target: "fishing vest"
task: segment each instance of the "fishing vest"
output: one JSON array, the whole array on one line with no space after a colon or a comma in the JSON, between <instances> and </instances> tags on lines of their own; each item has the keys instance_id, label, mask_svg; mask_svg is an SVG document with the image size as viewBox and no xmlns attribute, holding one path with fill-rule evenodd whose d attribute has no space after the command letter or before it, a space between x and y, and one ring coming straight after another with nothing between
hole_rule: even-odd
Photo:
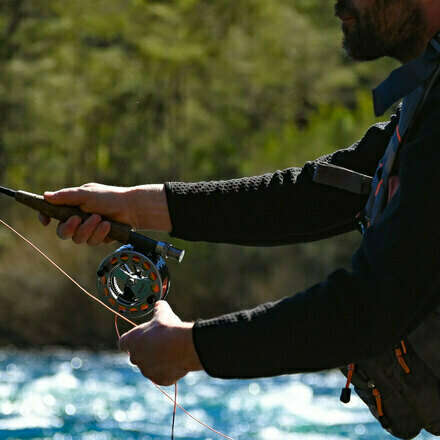
<instances>
[{"instance_id":1,"label":"fishing vest","mask_svg":"<svg viewBox=\"0 0 440 440\"><path fill-rule=\"evenodd\" d=\"M341 401L348 404L351 393L350 386L352 383L357 394L368 406L371 412L386 430L396 437L404 439L414 438L424 429L434 435L440 436L440 307L430 313L418 327L386 352L363 361L351 364L341 370L347 378L347 383L341 394ZM314 181L360 194L369 194L368 201L358 219L361 232L365 234L369 227L380 221L384 209L398 189L398 179L394 175L397 156L422 112L423 106L432 88L440 75L440 38L436 36L423 56L394 72L390 76L375 92L375 110L377 115L382 113L397 100L404 97L399 122L373 178L342 168L327 164L318 164L315 170ZM408 80L402 86L402 78Z\"/></svg>"}]
</instances>

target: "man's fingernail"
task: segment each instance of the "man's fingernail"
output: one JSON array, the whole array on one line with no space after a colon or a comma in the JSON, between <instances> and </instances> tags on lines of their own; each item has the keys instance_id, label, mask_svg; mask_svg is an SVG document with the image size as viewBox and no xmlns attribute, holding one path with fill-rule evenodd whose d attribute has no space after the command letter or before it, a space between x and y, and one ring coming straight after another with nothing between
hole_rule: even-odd
<instances>
[{"instance_id":1,"label":"man's fingernail","mask_svg":"<svg viewBox=\"0 0 440 440\"><path fill-rule=\"evenodd\" d=\"M55 193L56 192L49 191L45 191L44 194L44 196L53 197Z\"/></svg>"}]
</instances>

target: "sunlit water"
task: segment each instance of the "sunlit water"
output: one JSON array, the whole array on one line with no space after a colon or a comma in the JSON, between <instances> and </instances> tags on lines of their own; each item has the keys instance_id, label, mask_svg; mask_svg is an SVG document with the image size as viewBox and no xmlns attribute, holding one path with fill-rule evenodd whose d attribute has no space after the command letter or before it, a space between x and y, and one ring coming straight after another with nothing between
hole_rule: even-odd
<instances>
[{"instance_id":1,"label":"sunlit water","mask_svg":"<svg viewBox=\"0 0 440 440\"><path fill-rule=\"evenodd\" d=\"M0 439L108 440L113 439L159 440L170 438L172 404L130 365L125 355L59 351L42 353L0 351ZM340 388L344 385L344 379L339 373L313 374L248 381L225 381L212 379L201 373L187 375L179 384L179 402L195 416L236 439L289 440L391 439L374 420L356 396L348 406L339 403ZM175 431L175 439L213 440L219 437L202 427L178 410ZM420 439L435 438L422 433Z\"/></svg>"}]
</instances>

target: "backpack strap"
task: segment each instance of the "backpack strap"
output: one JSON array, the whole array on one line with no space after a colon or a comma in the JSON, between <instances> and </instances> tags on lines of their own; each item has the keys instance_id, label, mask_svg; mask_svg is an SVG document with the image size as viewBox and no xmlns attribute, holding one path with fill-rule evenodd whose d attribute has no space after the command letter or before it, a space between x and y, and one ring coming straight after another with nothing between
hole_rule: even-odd
<instances>
[{"instance_id":1,"label":"backpack strap","mask_svg":"<svg viewBox=\"0 0 440 440\"><path fill-rule=\"evenodd\" d=\"M326 163L316 163L313 180L316 183L327 185L351 192L356 194L367 195L371 192L372 177L349 169Z\"/></svg>"}]
</instances>

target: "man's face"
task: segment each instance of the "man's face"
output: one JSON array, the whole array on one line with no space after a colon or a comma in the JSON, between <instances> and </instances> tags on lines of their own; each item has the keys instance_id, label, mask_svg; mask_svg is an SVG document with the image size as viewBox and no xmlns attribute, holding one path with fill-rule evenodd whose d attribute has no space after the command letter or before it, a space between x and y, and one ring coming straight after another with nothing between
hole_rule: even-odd
<instances>
[{"instance_id":1,"label":"man's face","mask_svg":"<svg viewBox=\"0 0 440 440\"><path fill-rule=\"evenodd\" d=\"M422 7L420 5L420 0L338 0L335 6L335 13L343 22L342 28L344 33L344 47L350 57L359 60L370 60L385 56L390 56L405 62L419 55L426 45L426 25Z\"/></svg>"}]
</instances>

